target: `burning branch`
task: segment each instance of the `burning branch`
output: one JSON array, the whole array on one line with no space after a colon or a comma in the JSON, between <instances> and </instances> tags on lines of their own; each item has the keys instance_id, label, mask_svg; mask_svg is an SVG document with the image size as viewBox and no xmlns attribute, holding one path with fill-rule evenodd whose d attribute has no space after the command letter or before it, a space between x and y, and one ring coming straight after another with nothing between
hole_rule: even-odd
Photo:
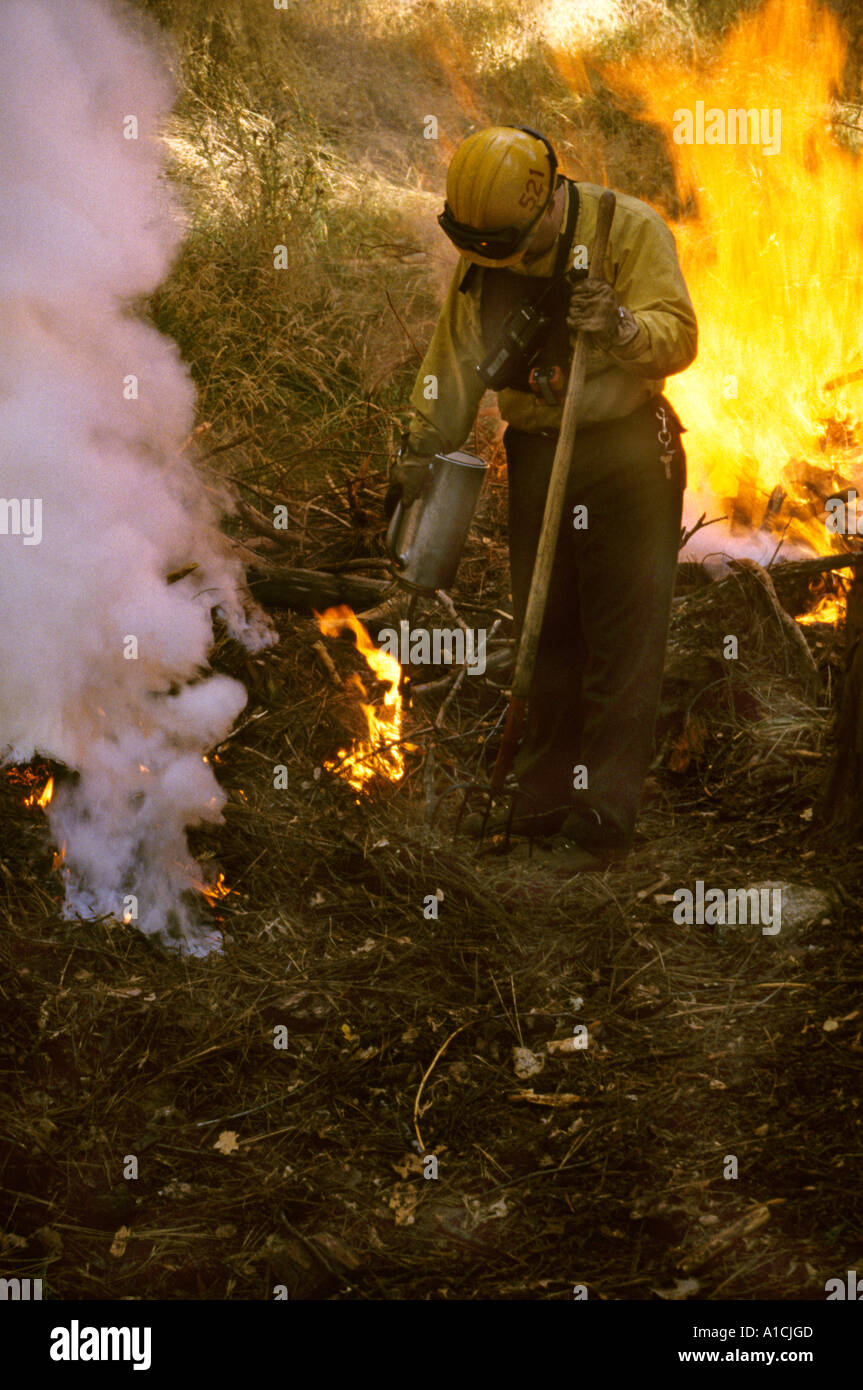
<instances>
[{"instance_id":1,"label":"burning branch","mask_svg":"<svg viewBox=\"0 0 863 1390\"><path fill-rule=\"evenodd\" d=\"M404 754L401 744L402 700L400 689L401 668L395 657L378 649L372 641L368 631L349 608L341 606L327 610L318 620L323 636L336 637L348 630L355 635L357 648L376 677L390 686L384 694L382 715L369 703L365 687L357 676L351 676L348 681L361 695L361 707L367 723L368 739L358 743L350 750L340 749L336 760L325 762L325 767L343 777L356 791L364 791L377 774L394 783L402 779L405 769Z\"/></svg>"}]
</instances>

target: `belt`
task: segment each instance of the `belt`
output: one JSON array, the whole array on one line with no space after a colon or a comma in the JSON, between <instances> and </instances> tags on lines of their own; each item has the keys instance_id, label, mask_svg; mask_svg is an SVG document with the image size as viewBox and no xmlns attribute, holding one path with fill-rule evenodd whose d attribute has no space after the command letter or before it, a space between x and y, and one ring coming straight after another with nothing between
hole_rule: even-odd
<instances>
[{"instance_id":1,"label":"belt","mask_svg":"<svg viewBox=\"0 0 863 1390\"><path fill-rule=\"evenodd\" d=\"M687 432L679 418L664 395L661 393L647 398L625 416L618 416L598 421L588 421L581 429L595 429L614 425L630 419L640 411L647 411L648 406L662 405L681 433ZM537 431L526 431L510 425L507 427L515 433L536 438L559 438L559 429L548 429Z\"/></svg>"}]
</instances>

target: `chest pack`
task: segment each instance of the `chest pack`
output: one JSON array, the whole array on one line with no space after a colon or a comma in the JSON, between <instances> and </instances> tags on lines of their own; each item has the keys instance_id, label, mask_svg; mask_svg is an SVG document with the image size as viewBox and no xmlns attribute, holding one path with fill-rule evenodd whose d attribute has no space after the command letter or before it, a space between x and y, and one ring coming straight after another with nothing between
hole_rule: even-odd
<instances>
[{"instance_id":1,"label":"chest pack","mask_svg":"<svg viewBox=\"0 0 863 1390\"><path fill-rule=\"evenodd\" d=\"M506 389L531 390L531 373L535 370L567 369L571 353L570 337L566 322L572 280L585 277L587 271L579 270L566 273L579 209L579 195L575 184L567 179L569 196L566 223L559 241L552 276L527 276L506 268L496 269L472 265L461 281L460 292L465 293L479 284L481 335L487 355L476 369L486 386L496 391Z\"/></svg>"}]
</instances>

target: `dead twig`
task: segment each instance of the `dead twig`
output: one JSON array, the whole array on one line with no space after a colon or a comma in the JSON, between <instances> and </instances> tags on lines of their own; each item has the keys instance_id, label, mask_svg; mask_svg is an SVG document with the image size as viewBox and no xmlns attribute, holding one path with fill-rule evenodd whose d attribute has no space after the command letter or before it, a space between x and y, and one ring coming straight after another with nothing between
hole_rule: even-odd
<instances>
[{"instance_id":1,"label":"dead twig","mask_svg":"<svg viewBox=\"0 0 863 1390\"><path fill-rule=\"evenodd\" d=\"M419 1152L423 1154L425 1150L419 1127L419 1106L424 1087L435 1066L452 1040L468 1027L471 1021L470 1020L451 1033L440 1047L423 1075L415 1097L413 1112L413 1125L417 1140Z\"/></svg>"},{"instance_id":2,"label":"dead twig","mask_svg":"<svg viewBox=\"0 0 863 1390\"><path fill-rule=\"evenodd\" d=\"M286 549L291 548L301 543L301 537L292 533L277 530L267 519L263 514L249 504L238 498L235 505L239 514L251 527L257 534L269 540L275 541L281 548Z\"/></svg>"},{"instance_id":3,"label":"dead twig","mask_svg":"<svg viewBox=\"0 0 863 1390\"><path fill-rule=\"evenodd\" d=\"M726 519L724 515L706 521L706 513L702 513L692 527L688 530L681 528L681 536L678 549L682 550L689 542L696 533L709 526Z\"/></svg>"},{"instance_id":4,"label":"dead twig","mask_svg":"<svg viewBox=\"0 0 863 1390\"><path fill-rule=\"evenodd\" d=\"M322 642L314 642L313 649L322 667L334 685L340 688L343 688L343 681L332 660L328 652Z\"/></svg>"}]
</instances>

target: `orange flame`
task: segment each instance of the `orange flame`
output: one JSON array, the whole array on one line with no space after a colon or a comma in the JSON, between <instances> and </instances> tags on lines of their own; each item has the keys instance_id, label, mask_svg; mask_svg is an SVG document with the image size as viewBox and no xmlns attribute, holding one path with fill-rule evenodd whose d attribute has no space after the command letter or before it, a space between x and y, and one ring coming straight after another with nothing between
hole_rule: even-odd
<instances>
[{"instance_id":1,"label":"orange flame","mask_svg":"<svg viewBox=\"0 0 863 1390\"><path fill-rule=\"evenodd\" d=\"M638 58L608 73L609 81L638 98L644 117L664 130L681 199L698 217L674 225L681 261L699 320L700 346L696 364L669 382L668 393L686 424L690 488L711 517L723 513L730 519L707 533L718 549L752 550L759 530L762 554L780 542L823 553L842 544L826 530L824 500L839 486L863 479L863 448L854 436L863 410L863 380L848 380L863 358L858 302L863 272L863 202L859 164L836 137L843 126L832 100L843 74L845 44L836 19L812 0L769 0L758 13L743 18L710 63ZM759 115L758 140L753 122L722 125L709 112ZM693 113L693 128L688 132L681 111ZM765 153L775 141L779 112L779 150ZM745 539L728 547L729 533ZM697 103L701 103L700 143Z\"/></svg>"},{"instance_id":2,"label":"orange flame","mask_svg":"<svg viewBox=\"0 0 863 1390\"><path fill-rule=\"evenodd\" d=\"M835 624L846 616L846 598L844 594L830 593L824 595L813 610L797 617L797 622L802 625L821 624Z\"/></svg>"},{"instance_id":3,"label":"orange flame","mask_svg":"<svg viewBox=\"0 0 863 1390\"><path fill-rule=\"evenodd\" d=\"M24 805L29 806L35 805L44 810L50 803L53 797L54 785L54 781L53 777L49 777L48 781L39 796L34 792L25 798Z\"/></svg>"},{"instance_id":4,"label":"orange flame","mask_svg":"<svg viewBox=\"0 0 863 1390\"><path fill-rule=\"evenodd\" d=\"M360 703L368 726L368 738L358 743L350 750L340 749L336 760L325 762L324 767L341 775L357 791L365 790L377 774L394 783L402 778L405 770L403 750L401 746L402 700L400 689L401 668L395 657L378 649L372 641L368 631L348 607L342 605L327 610L317 617L322 635L334 637L347 630L354 634L358 648L376 677L390 686L384 695L382 713L364 700ZM358 677L352 676L349 681L365 698L368 694Z\"/></svg>"},{"instance_id":5,"label":"orange flame","mask_svg":"<svg viewBox=\"0 0 863 1390\"><path fill-rule=\"evenodd\" d=\"M211 906L221 899L227 896L233 891L226 884L224 875L221 871L215 884L208 887L201 887L202 895L207 899Z\"/></svg>"}]
</instances>

